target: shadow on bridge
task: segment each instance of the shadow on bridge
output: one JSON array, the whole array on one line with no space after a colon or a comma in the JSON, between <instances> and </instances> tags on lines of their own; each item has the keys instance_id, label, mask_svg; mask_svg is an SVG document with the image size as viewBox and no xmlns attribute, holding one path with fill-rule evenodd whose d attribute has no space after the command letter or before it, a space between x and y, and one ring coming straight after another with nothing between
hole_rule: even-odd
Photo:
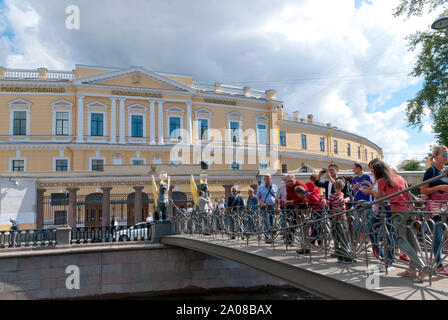
<instances>
[{"instance_id":1,"label":"shadow on bridge","mask_svg":"<svg viewBox=\"0 0 448 320\"><path fill-rule=\"evenodd\" d=\"M192 235L174 235L161 238L163 244L185 248L239 263L250 267L275 277L295 287L327 299L356 300L385 300L389 299L412 300L443 300L448 299L448 279L440 278L430 286L427 282L417 283L407 278L400 277L395 274L404 269L398 266L386 273L367 274L366 261L358 257L358 262L354 264L344 264L338 263L332 258L320 250L312 250L312 260L310 255L299 255L295 252L297 248L292 246L287 249L279 244L273 250L270 244L260 244L255 240L251 242L223 239L219 237ZM368 265L372 267L376 266L375 260L369 260Z\"/></svg>"}]
</instances>

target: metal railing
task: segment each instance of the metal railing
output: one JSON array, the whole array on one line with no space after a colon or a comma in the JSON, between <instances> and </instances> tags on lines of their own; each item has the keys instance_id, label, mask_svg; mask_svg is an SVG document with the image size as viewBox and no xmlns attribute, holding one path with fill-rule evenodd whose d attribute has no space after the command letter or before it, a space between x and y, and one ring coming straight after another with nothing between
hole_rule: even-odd
<instances>
[{"instance_id":1,"label":"metal railing","mask_svg":"<svg viewBox=\"0 0 448 320\"><path fill-rule=\"evenodd\" d=\"M446 173L404 190L372 202L360 202L354 208L343 211L331 211L324 203L302 208L282 209L275 207L267 209L258 207L230 208L205 212L196 211L190 215L179 210L173 220L176 234L193 234L211 236L215 239L244 239L248 245L260 245L261 241L271 244L272 248L295 246L313 260L312 250L323 250L326 256L331 255L342 263L353 264L362 259L368 268L372 260L377 262L387 273L391 266L398 265L410 267L423 276L429 276L430 285L433 277L446 275L440 272L442 265L447 263L448 251L448 201L410 201L402 202L403 209L399 211L390 211L390 201L399 204L391 198L447 176ZM427 210L427 203L431 203L432 210ZM399 250L407 256L399 256Z\"/></svg>"}]
</instances>

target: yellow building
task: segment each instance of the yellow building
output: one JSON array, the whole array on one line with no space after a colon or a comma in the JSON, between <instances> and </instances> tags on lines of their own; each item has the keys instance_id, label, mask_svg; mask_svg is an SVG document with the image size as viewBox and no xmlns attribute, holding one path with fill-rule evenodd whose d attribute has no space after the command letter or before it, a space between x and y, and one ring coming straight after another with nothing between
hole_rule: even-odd
<instances>
[{"instance_id":1,"label":"yellow building","mask_svg":"<svg viewBox=\"0 0 448 320\"><path fill-rule=\"evenodd\" d=\"M277 99L275 90L261 91L216 83L212 84L195 81L192 76L148 71L142 67L116 68L77 65L73 71L50 71L44 68L33 70L23 70L0 68L0 149L0 176L40 175L47 174L56 177L102 172L105 167L165 164L201 164L202 169L219 172L240 171L270 170L274 172L313 172L334 163L342 169L350 169L355 161L367 164L371 159L382 156L381 148L364 137L327 125L315 123L311 114L304 121L296 111L292 120L283 111L283 102ZM56 187L46 189L45 195L66 191ZM125 194L133 191L129 185L113 191ZM92 187L79 192L86 194L100 191ZM186 183L182 190L188 193L189 187Z\"/></svg>"}]
</instances>

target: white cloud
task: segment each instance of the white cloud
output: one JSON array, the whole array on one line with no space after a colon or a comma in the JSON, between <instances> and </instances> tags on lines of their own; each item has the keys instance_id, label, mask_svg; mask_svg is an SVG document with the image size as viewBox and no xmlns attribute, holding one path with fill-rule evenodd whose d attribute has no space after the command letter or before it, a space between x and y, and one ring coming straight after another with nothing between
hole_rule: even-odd
<instances>
[{"instance_id":1,"label":"white cloud","mask_svg":"<svg viewBox=\"0 0 448 320\"><path fill-rule=\"evenodd\" d=\"M117 0L77 1L81 15L81 30L69 30L65 28L65 9L73 1L63 0L6 0L6 9L3 14L15 35L13 44L0 37L0 50L6 54L0 60L9 67L34 68L45 66L51 69L72 69L76 63L116 66L141 65L151 70L192 74L196 80L236 84L262 89L276 89L288 113L298 109L302 114L313 113L317 122L329 122L367 137L384 148L387 162L398 164L406 155L400 153L413 149L406 127L404 106L400 105L385 111L381 107L396 92L418 81L407 76L411 70L415 53L408 52L405 36L417 30L426 30L438 13L428 14L423 17L406 20L392 17L392 11L399 0L377 0L363 3L359 9L355 9L354 0L309 0L299 1L287 0L271 1L265 0L247 1L190 0L153 1L137 0L126 2ZM369 105L367 95L377 97Z\"/></svg>"}]
</instances>

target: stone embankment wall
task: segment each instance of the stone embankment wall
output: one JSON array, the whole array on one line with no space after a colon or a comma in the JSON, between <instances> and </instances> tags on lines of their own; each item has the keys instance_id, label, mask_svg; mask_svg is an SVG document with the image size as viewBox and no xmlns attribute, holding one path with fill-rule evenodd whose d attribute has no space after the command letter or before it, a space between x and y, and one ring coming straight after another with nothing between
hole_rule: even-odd
<instances>
[{"instance_id":1,"label":"stone embankment wall","mask_svg":"<svg viewBox=\"0 0 448 320\"><path fill-rule=\"evenodd\" d=\"M194 287L206 289L223 288L247 288L266 285L285 285L281 281L247 267L228 261L185 249L179 249L157 244L99 244L91 245L74 246L62 249L53 248L36 250L22 249L11 251L5 248L0 254L0 299L47 299L85 297L109 294L117 294L170 291ZM73 272L66 273L68 266L75 266L79 268L79 289L67 289L66 282L70 276L69 285L76 285Z\"/></svg>"}]
</instances>

